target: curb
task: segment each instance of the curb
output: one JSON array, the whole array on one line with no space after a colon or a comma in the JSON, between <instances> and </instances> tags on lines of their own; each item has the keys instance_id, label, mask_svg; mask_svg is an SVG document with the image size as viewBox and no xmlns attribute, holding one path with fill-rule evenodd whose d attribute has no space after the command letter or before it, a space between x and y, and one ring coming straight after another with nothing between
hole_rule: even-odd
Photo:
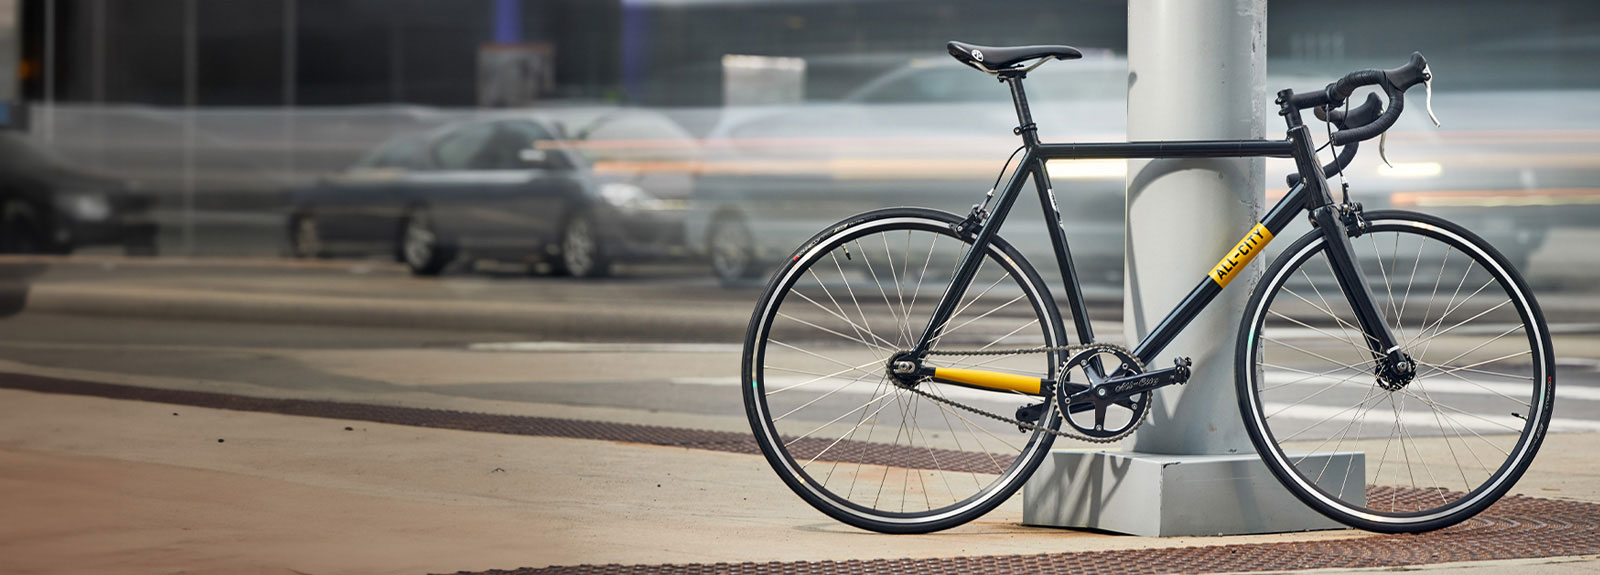
<instances>
[{"instance_id":1,"label":"curb","mask_svg":"<svg viewBox=\"0 0 1600 575\"><path fill-rule=\"evenodd\" d=\"M380 299L361 299L316 295L281 295L190 290L34 284L21 293L21 306L4 306L36 313L222 322L246 322L481 331L510 331L531 338L624 341L639 340L660 341L662 333L679 342L742 342L750 311L740 308L691 308L620 303L600 309L579 309L563 304Z\"/></svg>"}]
</instances>

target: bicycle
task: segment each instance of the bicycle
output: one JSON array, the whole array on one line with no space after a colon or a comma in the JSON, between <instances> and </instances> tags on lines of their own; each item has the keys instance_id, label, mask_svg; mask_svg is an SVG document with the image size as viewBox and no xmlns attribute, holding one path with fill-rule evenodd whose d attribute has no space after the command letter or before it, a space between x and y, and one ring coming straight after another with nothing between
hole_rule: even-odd
<instances>
[{"instance_id":1,"label":"bicycle","mask_svg":"<svg viewBox=\"0 0 1600 575\"><path fill-rule=\"evenodd\" d=\"M1347 197L1335 202L1328 180L1352 161L1360 142L1382 135L1400 117L1406 90L1432 78L1420 52L1398 69L1356 71L1315 92L1280 91L1275 102L1287 125L1285 139L1042 144L1031 118L1022 80L1044 62L1082 57L1070 46L985 47L950 41L951 56L1006 83L1016 108L1022 157L1003 189L996 185L967 216L907 206L854 215L812 237L772 276L748 326L742 366L745 410L763 454L784 482L806 502L843 523L885 533L922 533L958 526L994 509L1029 479L1058 436L1093 442L1114 442L1133 432L1147 417L1154 389L1188 381L1191 361L1174 357L1172 367L1148 369L1174 337L1303 211L1314 226L1273 261L1252 293L1241 321L1235 361L1237 401L1250 439L1271 473L1300 501L1345 525L1378 532L1421 532L1454 525L1480 512L1506 493L1530 464L1548 427L1554 398L1553 352L1541 309L1515 267L1469 230L1433 216L1400 211L1365 211ZM1048 159L1275 157L1295 159L1289 190L1160 324L1132 348L1096 342L1044 162ZM1029 178L1038 192L1066 297L1065 316L1039 274L997 231ZM1333 160L1322 166L1303 110L1326 122ZM1366 464L1336 466L1317 454L1364 452ZM1358 88L1372 86L1386 93L1386 108L1374 93L1353 110L1347 102ZM942 294L931 305L922 294Z\"/></svg>"}]
</instances>

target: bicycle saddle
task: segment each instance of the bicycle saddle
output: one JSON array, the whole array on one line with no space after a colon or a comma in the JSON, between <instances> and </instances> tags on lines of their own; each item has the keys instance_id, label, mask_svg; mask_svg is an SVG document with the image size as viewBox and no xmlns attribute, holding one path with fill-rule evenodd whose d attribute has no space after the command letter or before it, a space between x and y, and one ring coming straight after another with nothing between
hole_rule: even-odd
<instances>
[{"instance_id":1,"label":"bicycle saddle","mask_svg":"<svg viewBox=\"0 0 1600 575\"><path fill-rule=\"evenodd\" d=\"M981 71L992 72L1010 69L1026 61L1046 57L1053 57L1059 60L1081 59L1082 54L1078 49L1063 45L1047 45L1000 47L979 46L951 40L947 45L948 52L959 61Z\"/></svg>"}]
</instances>

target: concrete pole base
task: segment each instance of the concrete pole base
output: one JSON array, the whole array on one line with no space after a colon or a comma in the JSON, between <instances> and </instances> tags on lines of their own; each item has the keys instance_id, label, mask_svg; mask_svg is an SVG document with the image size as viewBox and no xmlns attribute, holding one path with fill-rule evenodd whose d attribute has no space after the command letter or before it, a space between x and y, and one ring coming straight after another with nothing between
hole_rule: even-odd
<instances>
[{"instance_id":1,"label":"concrete pole base","mask_svg":"<svg viewBox=\"0 0 1600 575\"><path fill-rule=\"evenodd\" d=\"M1159 455L1110 451L1052 450L1023 490L1025 525L1091 529L1149 537L1235 535L1337 529L1346 528L1301 503L1282 486L1255 454L1223 455ZM1331 492L1365 493L1364 455L1359 451L1313 456L1312 461L1320 467L1325 460L1328 468L1320 485Z\"/></svg>"}]
</instances>

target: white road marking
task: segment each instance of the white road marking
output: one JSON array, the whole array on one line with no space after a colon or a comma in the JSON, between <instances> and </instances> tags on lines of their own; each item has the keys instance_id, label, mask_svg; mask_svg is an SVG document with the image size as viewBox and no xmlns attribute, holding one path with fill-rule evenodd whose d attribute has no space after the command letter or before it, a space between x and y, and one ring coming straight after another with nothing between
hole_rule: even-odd
<instances>
[{"instance_id":1,"label":"white road marking","mask_svg":"<svg viewBox=\"0 0 1600 575\"><path fill-rule=\"evenodd\" d=\"M964 401L1010 402L1015 401L1032 402L1037 400L1029 396L999 392L993 392L951 385L937 385L936 394L953 400ZM812 382L799 389L822 393L826 393L840 387L846 386L839 392L870 395L875 393L879 384L877 379L852 382L847 379L831 378ZM742 385L742 377L677 377L670 380L673 384L690 385L735 386ZM768 377L766 384L768 391L779 390L813 380L813 377L797 376Z\"/></svg>"},{"instance_id":2,"label":"white road marking","mask_svg":"<svg viewBox=\"0 0 1600 575\"><path fill-rule=\"evenodd\" d=\"M1337 324L1317 325L1314 318L1295 318L1313 324L1317 329L1294 325L1273 326L1269 328L1274 339L1285 340L1328 339L1330 334L1359 339L1359 335L1354 334L1344 335ZM1520 324L1508 323L1494 323L1478 324L1474 323L1462 326L1452 330L1443 337L1461 337L1479 335L1497 335L1512 329ZM1552 335L1600 333L1600 323L1554 323L1547 326Z\"/></svg>"},{"instance_id":3,"label":"white road marking","mask_svg":"<svg viewBox=\"0 0 1600 575\"><path fill-rule=\"evenodd\" d=\"M1430 394L1448 394L1481 395L1498 397L1505 396L1520 398L1526 395L1531 401L1532 382L1516 383L1501 381L1488 381L1469 377L1467 382L1445 375L1436 377L1425 376L1420 385ZM1314 377L1287 371L1271 371L1265 374L1266 384L1270 386L1294 383L1296 387L1304 386L1308 389L1332 385L1345 379L1331 375ZM1600 388L1575 385L1556 385L1556 395L1557 399L1580 401L1600 401ZM1373 383L1372 377L1350 378L1344 385L1365 388ZM1457 372L1461 375L1467 372Z\"/></svg>"},{"instance_id":4,"label":"white road marking","mask_svg":"<svg viewBox=\"0 0 1600 575\"><path fill-rule=\"evenodd\" d=\"M1291 405L1275 403L1264 403L1266 414L1272 414L1271 419L1283 418L1316 422L1328 419L1327 426L1336 422L1342 426L1355 412L1348 407L1339 407L1316 405ZM1524 420L1509 414L1501 415L1478 414L1468 415L1446 411L1447 424L1481 433L1509 434L1525 425ZM1410 429L1432 431L1439 430L1439 422L1427 405L1419 401L1407 401L1400 419ZM1594 421L1564 418L1551 418L1549 430L1553 432L1591 432L1600 431L1600 421ZM1375 422L1392 422L1394 417L1385 402L1383 406L1370 412L1368 420ZM1292 428L1283 432L1293 432Z\"/></svg>"},{"instance_id":5,"label":"white road marking","mask_svg":"<svg viewBox=\"0 0 1600 575\"><path fill-rule=\"evenodd\" d=\"M568 353L734 353L741 352L744 347L740 344L695 343L647 343L539 341L537 342L494 342L468 344L467 349L471 351L504 352Z\"/></svg>"}]
</instances>

